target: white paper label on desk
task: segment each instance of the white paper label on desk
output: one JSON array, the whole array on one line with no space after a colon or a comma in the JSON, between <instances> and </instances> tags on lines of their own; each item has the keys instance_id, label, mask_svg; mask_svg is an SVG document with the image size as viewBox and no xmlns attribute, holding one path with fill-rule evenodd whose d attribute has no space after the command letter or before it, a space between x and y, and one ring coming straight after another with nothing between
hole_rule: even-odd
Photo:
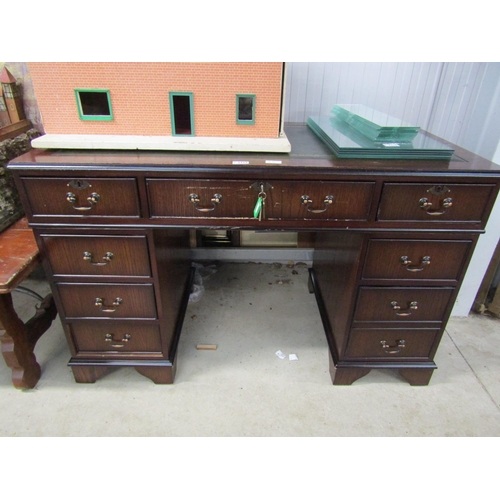
<instances>
[{"instance_id":1,"label":"white paper label on desk","mask_svg":"<svg viewBox=\"0 0 500 500\"><path fill-rule=\"evenodd\" d=\"M268 164L282 164L282 161L280 160L266 160L265 163Z\"/></svg>"},{"instance_id":2,"label":"white paper label on desk","mask_svg":"<svg viewBox=\"0 0 500 500\"><path fill-rule=\"evenodd\" d=\"M283 351L277 350L275 354L281 359L285 359L286 357L286 355L281 352Z\"/></svg>"},{"instance_id":3,"label":"white paper label on desk","mask_svg":"<svg viewBox=\"0 0 500 500\"><path fill-rule=\"evenodd\" d=\"M242 161L234 160L233 159L232 164L243 164L245 165L251 163L248 161Z\"/></svg>"},{"instance_id":4,"label":"white paper label on desk","mask_svg":"<svg viewBox=\"0 0 500 500\"><path fill-rule=\"evenodd\" d=\"M289 357L289 361L293 361L298 360L298 356L295 354L290 354Z\"/></svg>"}]
</instances>

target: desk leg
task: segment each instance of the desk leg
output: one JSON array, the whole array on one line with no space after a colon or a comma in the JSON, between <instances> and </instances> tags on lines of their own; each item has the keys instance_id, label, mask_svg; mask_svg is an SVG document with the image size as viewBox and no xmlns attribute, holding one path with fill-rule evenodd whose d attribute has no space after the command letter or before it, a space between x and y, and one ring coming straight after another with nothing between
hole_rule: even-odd
<instances>
[{"instance_id":1,"label":"desk leg","mask_svg":"<svg viewBox=\"0 0 500 500\"><path fill-rule=\"evenodd\" d=\"M369 368L343 367L336 366L330 353L329 355L329 369L331 378L334 385L350 385L357 380L368 374L372 370Z\"/></svg>"},{"instance_id":2,"label":"desk leg","mask_svg":"<svg viewBox=\"0 0 500 500\"><path fill-rule=\"evenodd\" d=\"M2 354L8 367L12 368L12 381L14 386L19 389L34 388L40 378L41 370L34 354L34 348L39 338L50 326L57 313L52 295L48 295L43 301L35 314L26 324L21 321L14 309L11 293L0 294L0 337Z\"/></svg>"}]
</instances>

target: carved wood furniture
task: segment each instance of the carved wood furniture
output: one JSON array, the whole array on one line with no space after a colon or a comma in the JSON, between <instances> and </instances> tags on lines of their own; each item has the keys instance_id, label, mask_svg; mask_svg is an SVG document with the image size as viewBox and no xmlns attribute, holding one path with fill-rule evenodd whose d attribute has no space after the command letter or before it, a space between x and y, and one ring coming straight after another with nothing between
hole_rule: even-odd
<instances>
[{"instance_id":1,"label":"carved wood furniture","mask_svg":"<svg viewBox=\"0 0 500 500\"><path fill-rule=\"evenodd\" d=\"M12 381L14 386L19 389L25 389L34 388L40 378L41 370L34 354L34 348L38 340L50 326L57 313L53 299L51 294L44 298L33 317L25 323L20 319L15 310L11 294L41 263L39 252L32 230L28 226L26 218L22 218L0 234L0 337L2 354L7 364L12 370Z\"/></svg>"},{"instance_id":2,"label":"carved wood furniture","mask_svg":"<svg viewBox=\"0 0 500 500\"><path fill-rule=\"evenodd\" d=\"M436 366L433 360L478 237L483 232L500 186L500 167L456 146L453 160L339 160L304 126L289 126L285 129L292 146L291 154L113 152L33 151L10 162L30 222L38 243L72 354L70 365L78 382L93 382L112 366L131 366L157 383L173 383L176 363L176 350L190 288L191 271L189 245L189 229L206 228L309 231L316 233L313 267L310 272L310 290L315 293L328 341L333 384L350 384L376 367L397 369L412 385L427 385ZM260 195L266 200L257 219L253 212Z\"/></svg>"}]
</instances>

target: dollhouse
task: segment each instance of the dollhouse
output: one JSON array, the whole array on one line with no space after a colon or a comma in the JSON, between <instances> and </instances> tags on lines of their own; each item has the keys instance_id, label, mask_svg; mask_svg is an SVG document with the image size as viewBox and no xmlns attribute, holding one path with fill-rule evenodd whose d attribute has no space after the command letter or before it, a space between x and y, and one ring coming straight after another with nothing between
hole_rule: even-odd
<instances>
[{"instance_id":1,"label":"dollhouse","mask_svg":"<svg viewBox=\"0 0 500 500\"><path fill-rule=\"evenodd\" d=\"M283 130L284 82L285 68L282 62L176 63L139 63L121 62L117 63L65 62L51 63L37 62L28 64L46 134L32 141L35 148L158 150L290 152L291 146Z\"/></svg>"}]
</instances>

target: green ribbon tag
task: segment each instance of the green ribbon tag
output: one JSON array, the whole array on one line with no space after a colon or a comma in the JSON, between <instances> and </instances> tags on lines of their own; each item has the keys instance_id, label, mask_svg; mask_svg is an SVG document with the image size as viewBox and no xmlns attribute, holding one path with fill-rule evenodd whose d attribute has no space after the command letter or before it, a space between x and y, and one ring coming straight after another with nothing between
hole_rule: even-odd
<instances>
[{"instance_id":1,"label":"green ribbon tag","mask_svg":"<svg viewBox=\"0 0 500 500\"><path fill-rule=\"evenodd\" d=\"M254 208L253 213L254 218L259 218L260 213L262 209L262 201L263 203L262 197L259 196L256 203Z\"/></svg>"}]
</instances>

